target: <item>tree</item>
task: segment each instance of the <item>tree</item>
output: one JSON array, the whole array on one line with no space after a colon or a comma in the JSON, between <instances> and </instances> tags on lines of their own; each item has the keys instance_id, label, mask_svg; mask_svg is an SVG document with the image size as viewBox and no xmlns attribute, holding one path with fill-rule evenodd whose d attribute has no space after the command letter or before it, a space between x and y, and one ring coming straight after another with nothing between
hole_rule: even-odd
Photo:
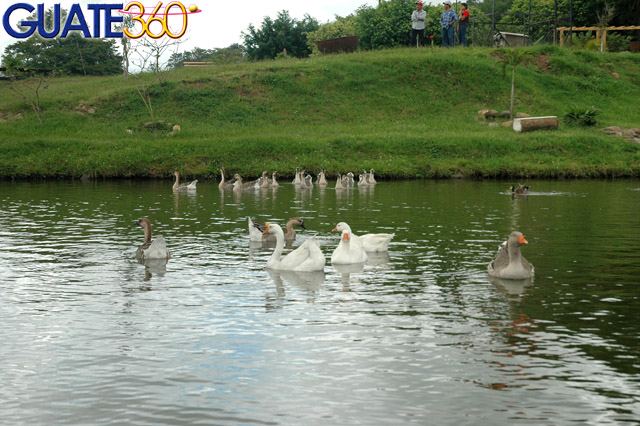
<instances>
[{"instance_id":1,"label":"tree","mask_svg":"<svg viewBox=\"0 0 640 426\"><path fill-rule=\"evenodd\" d=\"M374 49L388 47L405 46L410 44L411 15L415 7L415 2L407 0L388 0L390 1L380 2L376 8L365 5L356 10L357 24L357 29L359 37L359 45L365 49Z\"/></svg>"},{"instance_id":2,"label":"tree","mask_svg":"<svg viewBox=\"0 0 640 426\"><path fill-rule=\"evenodd\" d=\"M515 88L515 70L517 66L525 64L531 60L532 54L526 50L518 48L514 48L506 49L502 48L494 51L493 56L497 59L497 64L501 66L503 75L503 77L506 77L507 68L511 68L511 77L512 75L511 84L510 109L510 118L513 119L514 100Z\"/></svg>"},{"instance_id":3,"label":"tree","mask_svg":"<svg viewBox=\"0 0 640 426\"><path fill-rule=\"evenodd\" d=\"M273 59L285 49L289 55L300 58L309 56L311 52L307 44L307 33L315 31L319 28L318 21L307 14L302 21L297 20L289 15L288 11L283 10L279 12L277 17L274 21L269 17L265 17L260 28L256 29L252 24L248 27L247 32L242 33L247 54L249 58L254 60L269 59Z\"/></svg>"},{"instance_id":4,"label":"tree","mask_svg":"<svg viewBox=\"0 0 640 426\"><path fill-rule=\"evenodd\" d=\"M11 80L10 89L23 99L25 103L31 106L35 113L41 125L43 124L42 114L43 112L40 100L40 90L48 88L47 79L42 73L38 76L32 73L32 78L18 81L14 76Z\"/></svg>"},{"instance_id":5,"label":"tree","mask_svg":"<svg viewBox=\"0 0 640 426\"><path fill-rule=\"evenodd\" d=\"M130 53L132 45L131 39L127 35L123 33L123 37L121 39L121 43L123 54L123 74L126 79L129 75L130 59ZM135 23L133 19L132 15L128 14L123 17L123 23L115 28L119 31L124 31L125 27L129 29L134 27Z\"/></svg>"},{"instance_id":6,"label":"tree","mask_svg":"<svg viewBox=\"0 0 640 426\"><path fill-rule=\"evenodd\" d=\"M602 35L603 35L605 30L609 24L609 23L613 18L615 11L615 7L605 2L604 8L601 12L597 12L598 27L600 28ZM603 53L604 51L604 36L602 36L600 38L600 52Z\"/></svg>"}]
</instances>

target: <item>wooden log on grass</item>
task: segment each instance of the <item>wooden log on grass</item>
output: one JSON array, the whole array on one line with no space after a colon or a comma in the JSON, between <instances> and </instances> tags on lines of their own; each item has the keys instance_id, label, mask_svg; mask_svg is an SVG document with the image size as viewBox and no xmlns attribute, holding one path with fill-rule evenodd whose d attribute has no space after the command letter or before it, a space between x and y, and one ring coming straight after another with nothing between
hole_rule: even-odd
<instances>
[{"instance_id":1,"label":"wooden log on grass","mask_svg":"<svg viewBox=\"0 0 640 426\"><path fill-rule=\"evenodd\" d=\"M517 132L524 132L543 129L558 129L559 121L557 116L547 116L545 117L540 117L518 118L513 121L513 129Z\"/></svg>"}]
</instances>

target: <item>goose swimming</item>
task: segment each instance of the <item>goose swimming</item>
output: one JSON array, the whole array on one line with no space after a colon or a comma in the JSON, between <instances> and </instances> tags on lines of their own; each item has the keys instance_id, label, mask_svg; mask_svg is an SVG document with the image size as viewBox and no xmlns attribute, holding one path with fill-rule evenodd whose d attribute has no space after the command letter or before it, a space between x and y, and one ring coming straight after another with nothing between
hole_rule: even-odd
<instances>
[{"instance_id":1,"label":"goose swimming","mask_svg":"<svg viewBox=\"0 0 640 426\"><path fill-rule=\"evenodd\" d=\"M362 263L367 261L367 255L362 245L361 239L353 234L349 225L344 222L340 222L333 228L332 232L341 232L341 237L340 242L334 251L331 257L331 262L337 264L345 264Z\"/></svg>"},{"instance_id":2,"label":"goose swimming","mask_svg":"<svg viewBox=\"0 0 640 426\"><path fill-rule=\"evenodd\" d=\"M488 264L488 272L490 276L505 279L521 279L532 278L534 275L534 267L521 255L520 246L528 243L521 232L513 231L509 236L506 242L501 245L494 260Z\"/></svg>"},{"instance_id":3,"label":"goose swimming","mask_svg":"<svg viewBox=\"0 0 640 426\"><path fill-rule=\"evenodd\" d=\"M168 260L170 258L170 254L167 249L165 239L161 236L157 236L155 240L152 241L152 230L150 221L146 218L141 218L135 223L144 229L145 238L144 239L144 243L138 247L136 254L137 259L142 262L146 260L157 259L164 259Z\"/></svg>"},{"instance_id":4,"label":"goose swimming","mask_svg":"<svg viewBox=\"0 0 640 426\"><path fill-rule=\"evenodd\" d=\"M265 229L264 233L267 235L275 234L277 243L273 253L265 266L269 269L297 271L305 271L309 272L316 271L323 271L325 266L326 260L321 250L314 237L309 238L299 247L292 251L282 258L281 257L284 245L284 234L280 226L268 221L265 225Z\"/></svg>"},{"instance_id":5,"label":"goose swimming","mask_svg":"<svg viewBox=\"0 0 640 426\"><path fill-rule=\"evenodd\" d=\"M248 227L251 241L276 241L276 237L275 234L264 235L264 231L266 230L266 223L254 222L249 216L248 221ZM304 222L301 218L295 217L288 220L285 227L286 231L283 238L287 241L293 241L296 237L296 233L294 227L295 226L301 227L302 229L306 229Z\"/></svg>"},{"instance_id":6,"label":"goose swimming","mask_svg":"<svg viewBox=\"0 0 640 426\"><path fill-rule=\"evenodd\" d=\"M194 180L191 182L187 184L180 184L180 174L177 170L173 173L176 178L173 187L172 186L173 191L183 191L196 190L196 185L198 181L199 180Z\"/></svg>"}]
</instances>

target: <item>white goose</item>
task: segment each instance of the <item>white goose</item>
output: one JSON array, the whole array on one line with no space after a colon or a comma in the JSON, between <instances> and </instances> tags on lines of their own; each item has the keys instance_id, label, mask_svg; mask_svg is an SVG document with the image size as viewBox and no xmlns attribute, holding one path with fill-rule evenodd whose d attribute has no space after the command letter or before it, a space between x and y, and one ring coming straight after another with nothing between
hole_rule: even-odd
<instances>
[{"instance_id":1,"label":"white goose","mask_svg":"<svg viewBox=\"0 0 640 426\"><path fill-rule=\"evenodd\" d=\"M195 180L187 184L180 184L180 174L177 170L176 172L175 170L174 175L176 179L172 188L174 192L175 191L183 191L196 190L196 185L198 181L199 180Z\"/></svg>"},{"instance_id":2,"label":"white goose","mask_svg":"<svg viewBox=\"0 0 640 426\"><path fill-rule=\"evenodd\" d=\"M367 234L359 236L359 237L362 242L363 247L366 252L387 252L390 242L395 235L394 233L389 234L387 233L380 233L378 234Z\"/></svg>"},{"instance_id":3,"label":"white goose","mask_svg":"<svg viewBox=\"0 0 640 426\"><path fill-rule=\"evenodd\" d=\"M505 243L502 243L494 260L488 264L488 272L490 276L505 279L513 279L518 280L530 278L534 277L534 267L521 255L520 246L528 243L521 232L513 231L510 235Z\"/></svg>"},{"instance_id":4,"label":"white goose","mask_svg":"<svg viewBox=\"0 0 640 426\"><path fill-rule=\"evenodd\" d=\"M271 187L278 187L279 185L276 179L277 175L277 173L275 170L272 174L272 178Z\"/></svg>"},{"instance_id":5,"label":"white goose","mask_svg":"<svg viewBox=\"0 0 640 426\"><path fill-rule=\"evenodd\" d=\"M362 245L361 241L357 236L353 234L349 225L344 222L340 222L333 228L332 232L341 232L341 238L337 247L334 251L331 258L331 262L337 264L347 264L362 263L367 261L367 255Z\"/></svg>"},{"instance_id":6,"label":"white goose","mask_svg":"<svg viewBox=\"0 0 640 426\"><path fill-rule=\"evenodd\" d=\"M266 222L264 234L268 236L272 234L276 236L276 247L272 255L265 266L269 269L312 272L313 271L324 271L324 268L326 260L319 246L313 236L305 241L301 246L289 253L281 259L284 243L284 234L281 227L274 223Z\"/></svg>"},{"instance_id":7,"label":"white goose","mask_svg":"<svg viewBox=\"0 0 640 426\"><path fill-rule=\"evenodd\" d=\"M250 241L260 242L265 241L276 241L276 237L274 234L268 235L264 235L264 231L266 230L266 224L259 222L255 222L248 216L248 226L250 237ZM284 238L287 241L293 241L296 237L296 232L293 226L298 226L305 229L304 221L297 217L295 217L288 220L286 224Z\"/></svg>"},{"instance_id":8,"label":"white goose","mask_svg":"<svg viewBox=\"0 0 640 426\"><path fill-rule=\"evenodd\" d=\"M152 233L150 221L146 218L141 218L135 223L144 229L145 236L144 243L137 248L136 257L140 262L153 259L164 259L168 260L170 258L170 254L167 249L165 239L161 236L157 236L155 240L152 241L151 236Z\"/></svg>"}]
</instances>

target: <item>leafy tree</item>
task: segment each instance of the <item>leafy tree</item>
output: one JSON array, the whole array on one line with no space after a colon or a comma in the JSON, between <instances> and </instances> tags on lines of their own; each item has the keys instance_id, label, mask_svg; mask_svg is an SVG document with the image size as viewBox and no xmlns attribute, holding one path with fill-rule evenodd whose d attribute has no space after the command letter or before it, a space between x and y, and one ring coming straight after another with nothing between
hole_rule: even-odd
<instances>
[{"instance_id":1,"label":"leafy tree","mask_svg":"<svg viewBox=\"0 0 640 426\"><path fill-rule=\"evenodd\" d=\"M380 2L376 8L365 5L361 6L356 12L357 21L357 28L360 46L365 49L374 49L388 47L403 46L410 45L411 15L415 7L415 2L410 0L391 0Z\"/></svg>"},{"instance_id":2,"label":"leafy tree","mask_svg":"<svg viewBox=\"0 0 640 426\"><path fill-rule=\"evenodd\" d=\"M285 49L289 55L300 58L308 56L311 52L307 44L307 33L315 31L319 28L318 21L307 14L302 21L297 20L289 15L289 11L283 11L279 12L277 17L274 21L269 17L265 17L260 28L256 29L252 24L248 27L247 32L243 32L243 36L247 54L249 58L254 60L269 59L273 59Z\"/></svg>"},{"instance_id":3,"label":"leafy tree","mask_svg":"<svg viewBox=\"0 0 640 426\"><path fill-rule=\"evenodd\" d=\"M2 59L9 72L32 70L46 71L64 75L110 75L122 72L122 58L117 52L115 46L115 40L98 39L94 40L86 39L77 34L71 34L65 38L45 39L35 36L8 46Z\"/></svg>"},{"instance_id":4,"label":"leafy tree","mask_svg":"<svg viewBox=\"0 0 640 426\"><path fill-rule=\"evenodd\" d=\"M511 82L510 111L510 118L513 119L514 100L515 88L515 70L517 66L525 64L531 60L532 54L526 50L518 48L512 48L506 49L502 48L494 51L493 55L496 59L497 64L502 68L503 77L506 77L507 68L510 68L512 77Z\"/></svg>"}]
</instances>

